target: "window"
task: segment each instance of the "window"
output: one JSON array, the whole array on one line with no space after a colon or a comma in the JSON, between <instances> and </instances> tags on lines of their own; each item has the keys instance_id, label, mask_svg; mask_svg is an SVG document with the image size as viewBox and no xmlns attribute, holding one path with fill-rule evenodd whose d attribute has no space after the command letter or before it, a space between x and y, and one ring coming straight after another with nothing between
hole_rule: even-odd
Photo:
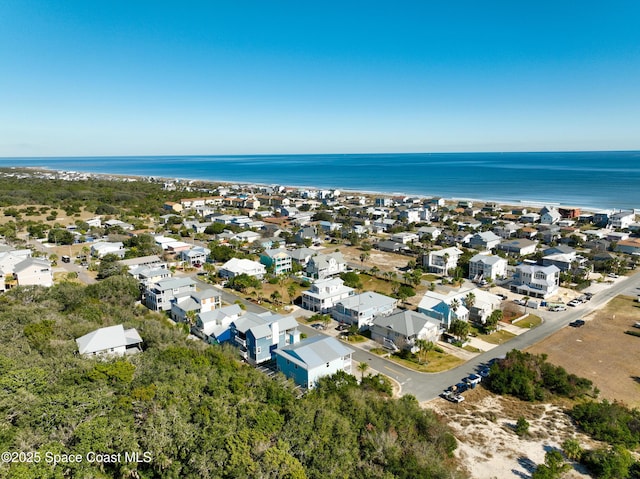
<instances>
[{"instance_id":1,"label":"window","mask_svg":"<svg viewBox=\"0 0 640 479\"><path fill-rule=\"evenodd\" d=\"M330 364L328 361L326 364L327 369L329 366L330 368Z\"/></svg>"},{"instance_id":2,"label":"window","mask_svg":"<svg viewBox=\"0 0 640 479\"><path fill-rule=\"evenodd\" d=\"M261 352L261 347L257 347L256 350L256 354L260 354Z\"/></svg>"}]
</instances>

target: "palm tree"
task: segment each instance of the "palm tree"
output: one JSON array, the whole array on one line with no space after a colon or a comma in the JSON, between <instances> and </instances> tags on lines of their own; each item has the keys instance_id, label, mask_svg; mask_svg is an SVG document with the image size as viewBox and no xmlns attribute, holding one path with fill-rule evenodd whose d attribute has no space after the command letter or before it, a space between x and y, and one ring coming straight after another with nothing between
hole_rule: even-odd
<instances>
[{"instance_id":1,"label":"palm tree","mask_svg":"<svg viewBox=\"0 0 640 479\"><path fill-rule=\"evenodd\" d=\"M194 326L196 321L197 316L197 312L194 310L190 310L186 312L185 318L189 326Z\"/></svg>"},{"instance_id":2,"label":"palm tree","mask_svg":"<svg viewBox=\"0 0 640 479\"><path fill-rule=\"evenodd\" d=\"M364 377L364 373L369 369L369 367L368 363L362 362L360 362L357 367L358 370L361 374L361 382Z\"/></svg>"},{"instance_id":3,"label":"palm tree","mask_svg":"<svg viewBox=\"0 0 640 479\"><path fill-rule=\"evenodd\" d=\"M277 306L279 302L280 302L282 298L281 294L277 291L274 291L270 296L271 299L273 303Z\"/></svg>"},{"instance_id":4,"label":"palm tree","mask_svg":"<svg viewBox=\"0 0 640 479\"><path fill-rule=\"evenodd\" d=\"M434 349L434 345L432 341L428 341L424 339L418 339L414 342L418 348L418 355L420 362L426 362L427 354Z\"/></svg>"},{"instance_id":5,"label":"palm tree","mask_svg":"<svg viewBox=\"0 0 640 479\"><path fill-rule=\"evenodd\" d=\"M296 293L296 288L294 284L292 283L288 286L287 291L287 293L289 297L289 299L292 305L294 302L294 297Z\"/></svg>"}]
</instances>

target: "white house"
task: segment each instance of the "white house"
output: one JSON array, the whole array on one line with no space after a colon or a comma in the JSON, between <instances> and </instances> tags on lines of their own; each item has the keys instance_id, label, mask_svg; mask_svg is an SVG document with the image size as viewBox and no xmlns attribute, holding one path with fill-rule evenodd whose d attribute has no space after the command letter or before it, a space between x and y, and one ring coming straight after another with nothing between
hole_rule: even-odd
<instances>
[{"instance_id":1,"label":"white house","mask_svg":"<svg viewBox=\"0 0 640 479\"><path fill-rule=\"evenodd\" d=\"M456 268L460 256L463 252L457 247L451 247L436 251L431 251L428 255L428 260L427 265L430 272L440 274L446 275L449 270Z\"/></svg>"},{"instance_id":2,"label":"white house","mask_svg":"<svg viewBox=\"0 0 640 479\"><path fill-rule=\"evenodd\" d=\"M317 280L312 284L310 289L302 292L302 308L316 312L327 313L337 302L354 294L354 289L349 287L345 286L343 280L339 278L326 278L328 279Z\"/></svg>"},{"instance_id":3,"label":"white house","mask_svg":"<svg viewBox=\"0 0 640 479\"><path fill-rule=\"evenodd\" d=\"M544 206L540 211L540 223L550 225L558 223L562 217L559 211L555 208Z\"/></svg>"},{"instance_id":4,"label":"white house","mask_svg":"<svg viewBox=\"0 0 640 479\"><path fill-rule=\"evenodd\" d=\"M53 284L53 275L51 263L47 260L40 258L28 258L15 265L14 270L14 276L17 282L18 286L33 285L38 285L47 287L51 287Z\"/></svg>"},{"instance_id":5,"label":"white house","mask_svg":"<svg viewBox=\"0 0 640 479\"><path fill-rule=\"evenodd\" d=\"M430 291L425 294L418 306L418 311L441 322L444 329L448 330L453 320L472 321L484 323L493 311L498 308L501 302L499 297L483 290L476 288L463 288L457 290L451 291L446 294Z\"/></svg>"},{"instance_id":6,"label":"white house","mask_svg":"<svg viewBox=\"0 0 640 479\"><path fill-rule=\"evenodd\" d=\"M496 279L506 277L508 261L505 259L498 256L480 253L475 255L470 259L469 266L469 279L476 281L486 280L487 281L495 281Z\"/></svg>"},{"instance_id":7,"label":"white house","mask_svg":"<svg viewBox=\"0 0 640 479\"><path fill-rule=\"evenodd\" d=\"M94 356L105 355L122 356L126 354L132 354L141 351L141 345L143 341L135 328L125 330L122 324L98 329L83 336L76 339L77 346L80 354L87 356Z\"/></svg>"},{"instance_id":8,"label":"white house","mask_svg":"<svg viewBox=\"0 0 640 479\"><path fill-rule=\"evenodd\" d=\"M204 312L198 313L195 325L196 333L200 332L199 336L203 336L206 341L212 344L219 344L231 340L231 324L240 317L243 311L238 304L232 305Z\"/></svg>"},{"instance_id":9,"label":"white house","mask_svg":"<svg viewBox=\"0 0 640 479\"><path fill-rule=\"evenodd\" d=\"M392 235L390 240L392 241L404 244L410 244L419 241L419 237L418 234L410 232L400 232Z\"/></svg>"},{"instance_id":10,"label":"white house","mask_svg":"<svg viewBox=\"0 0 640 479\"><path fill-rule=\"evenodd\" d=\"M559 288L559 282L560 270L556 265L542 266L525 264L521 264L516 267L511 286L512 291L532 297L546 298L557 292Z\"/></svg>"},{"instance_id":11,"label":"white house","mask_svg":"<svg viewBox=\"0 0 640 479\"><path fill-rule=\"evenodd\" d=\"M175 295L171 303L171 309L170 316L175 321L184 322L188 322L188 315L191 311L195 315L202 313L208 312L221 307L221 294L212 288L208 288L200 291L189 291Z\"/></svg>"},{"instance_id":12,"label":"white house","mask_svg":"<svg viewBox=\"0 0 640 479\"><path fill-rule=\"evenodd\" d=\"M264 265L258 262L246 259L231 258L231 259L222 265L219 271L220 276L229 279L239 275L244 274L255 277L259 279L262 279L266 273L266 269Z\"/></svg>"},{"instance_id":13,"label":"white house","mask_svg":"<svg viewBox=\"0 0 640 479\"><path fill-rule=\"evenodd\" d=\"M201 265L206 263L208 257L212 250L202 246L195 246L189 249L179 252L179 256L180 260L187 262L190 266Z\"/></svg>"},{"instance_id":14,"label":"white house","mask_svg":"<svg viewBox=\"0 0 640 479\"><path fill-rule=\"evenodd\" d=\"M90 251L91 255L98 258L102 258L108 254L114 254L120 258L124 258L125 253L124 244L121 242L97 242L92 245Z\"/></svg>"},{"instance_id":15,"label":"white house","mask_svg":"<svg viewBox=\"0 0 640 479\"><path fill-rule=\"evenodd\" d=\"M320 254L312 257L309 261L306 268L306 272L309 277L318 279L322 279L340 274L346 270L346 262L341 252L334 252L336 253L324 254Z\"/></svg>"},{"instance_id":16,"label":"white house","mask_svg":"<svg viewBox=\"0 0 640 479\"><path fill-rule=\"evenodd\" d=\"M337 302L331 311L331 316L337 321L349 324L354 325L359 329L371 325L375 316L382 316L391 314L397 306L398 300L375 292L365 292L360 294L350 296Z\"/></svg>"},{"instance_id":17,"label":"white house","mask_svg":"<svg viewBox=\"0 0 640 479\"><path fill-rule=\"evenodd\" d=\"M635 215L634 211L621 211L610 215L608 222L607 227L613 229L628 229L635 220Z\"/></svg>"}]
</instances>

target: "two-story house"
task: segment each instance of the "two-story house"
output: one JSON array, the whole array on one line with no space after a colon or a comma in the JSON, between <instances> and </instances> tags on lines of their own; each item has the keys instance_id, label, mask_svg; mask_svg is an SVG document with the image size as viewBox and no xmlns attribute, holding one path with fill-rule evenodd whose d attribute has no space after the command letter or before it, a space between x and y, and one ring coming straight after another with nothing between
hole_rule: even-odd
<instances>
[{"instance_id":1,"label":"two-story house","mask_svg":"<svg viewBox=\"0 0 640 479\"><path fill-rule=\"evenodd\" d=\"M346 270L346 262L341 252L335 252L328 254L320 254L312 257L309 261L306 268L307 276L317 279L322 279L340 274Z\"/></svg>"},{"instance_id":2,"label":"two-story house","mask_svg":"<svg viewBox=\"0 0 640 479\"><path fill-rule=\"evenodd\" d=\"M297 328L298 324L293 316L284 316L270 312L260 313L248 312L231 323L231 331L232 343L239 348L240 355L251 364L259 364L273 359L274 351L279 348L300 342L300 333Z\"/></svg>"},{"instance_id":3,"label":"two-story house","mask_svg":"<svg viewBox=\"0 0 640 479\"><path fill-rule=\"evenodd\" d=\"M486 231L484 232L476 233L470 238L469 243L469 247L479 250L490 250L496 247L501 241L501 237L491 231Z\"/></svg>"},{"instance_id":4,"label":"two-story house","mask_svg":"<svg viewBox=\"0 0 640 479\"><path fill-rule=\"evenodd\" d=\"M232 258L222 265L218 272L221 277L230 279L242 274L255 277L258 279L262 279L266 273L266 269L264 265L260 263L247 259Z\"/></svg>"},{"instance_id":5,"label":"two-story house","mask_svg":"<svg viewBox=\"0 0 640 479\"><path fill-rule=\"evenodd\" d=\"M450 247L444 249L430 252L426 255L427 263L426 265L431 273L446 275L451 270L457 267L458 260L463 252L458 247Z\"/></svg>"},{"instance_id":6,"label":"two-story house","mask_svg":"<svg viewBox=\"0 0 640 479\"><path fill-rule=\"evenodd\" d=\"M506 277L508 264L507 260L498 256L485 254L476 254L469 260L469 279L476 281L480 281L484 280L489 281L495 281L496 279Z\"/></svg>"},{"instance_id":7,"label":"two-story house","mask_svg":"<svg viewBox=\"0 0 640 479\"><path fill-rule=\"evenodd\" d=\"M375 318L371 327L371 338L389 349L405 349L415 352L419 349L416 344L416 340L423 340L435 343L439 338L441 334L441 327L440 322L421 313L407 310L398 312L388 316L379 316Z\"/></svg>"},{"instance_id":8,"label":"two-story house","mask_svg":"<svg viewBox=\"0 0 640 479\"><path fill-rule=\"evenodd\" d=\"M337 302L331 310L331 316L339 322L355 325L359 329L369 327L373 322L374 316L383 316L391 314L397 306L398 300L375 292L365 292L360 294L350 296Z\"/></svg>"},{"instance_id":9,"label":"two-story house","mask_svg":"<svg viewBox=\"0 0 640 479\"><path fill-rule=\"evenodd\" d=\"M221 307L221 294L212 288L208 288L200 291L190 291L178 294L172 300L170 316L174 321L183 322L189 322L190 318L188 314L192 313L194 317L199 313L204 313Z\"/></svg>"},{"instance_id":10,"label":"two-story house","mask_svg":"<svg viewBox=\"0 0 640 479\"><path fill-rule=\"evenodd\" d=\"M328 279L317 280L312 284L309 290L302 292L302 308L316 312L325 313L329 312L334 305L339 301L348 297L354 294L354 289L349 287L345 286L343 280L339 278L326 278Z\"/></svg>"},{"instance_id":11,"label":"two-story house","mask_svg":"<svg viewBox=\"0 0 640 479\"><path fill-rule=\"evenodd\" d=\"M511 291L531 297L546 298L554 294L558 291L559 285L560 269L554 265L544 266L525 264L521 264L516 267L511 284Z\"/></svg>"},{"instance_id":12,"label":"two-story house","mask_svg":"<svg viewBox=\"0 0 640 479\"><path fill-rule=\"evenodd\" d=\"M428 291L421 300L418 307L418 311L441 322L443 330L448 330L454 319L465 321L473 321L483 324L493 311L498 308L501 302L499 297L481 289L475 288L462 288L459 290L454 290L444 294L432 291Z\"/></svg>"},{"instance_id":13,"label":"two-story house","mask_svg":"<svg viewBox=\"0 0 640 479\"><path fill-rule=\"evenodd\" d=\"M174 298L183 293L196 291L196 284L193 279L186 277L170 277L148 285L143 292L143 297L144 303L151 311L167 311L171 310L171 305Z\"/></svg>"}]
</instances>

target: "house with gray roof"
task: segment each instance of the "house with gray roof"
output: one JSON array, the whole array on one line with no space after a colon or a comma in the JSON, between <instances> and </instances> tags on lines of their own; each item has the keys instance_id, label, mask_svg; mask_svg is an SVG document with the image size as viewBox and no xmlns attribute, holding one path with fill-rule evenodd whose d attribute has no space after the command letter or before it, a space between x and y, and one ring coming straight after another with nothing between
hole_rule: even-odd
<instances>
[{"instance_id":1,"label":"house with gray roof","mask_svg":"<svg viewBox=\"0 0 640 479\"><path fill-rule=\"evenodd\" d=\"M274 351L279 348L300 342L300 335L297 322L293 316L284 316L270 312L260 313L248 312L230 324L232 343L239 348L241 357L251 364L259 364L273 359Z\"/></svg>"},{"instance_id":2,"label":"house with gray roof","mask_svg":"<svg viewBox=\"0 0 640 479\"><path fill-rule=\"evenodd\" d=\"M476 233L470 238L469 243L469 247L479 250L490 250L496 247L501 241L501 237L491 231L486 231L484 232Z\"/></svg>"},{"instance_id":3,"label":"house with gray roof","mask_svg":"<svg viewBox=\"0 0 640 479\"><path fill-rule=\"evenodd\" d=\"M416 340L423 340L436 342L442 333L440 322L419 312L407 310L387 316L379 316L375 318L371 327L371 339L390 349L405 349L415 352L417 351Z\"/></svg>"},{"instance_id":4,"label":"house with gray roof","mask_svg":"<svg viewBox=\"0 0 640 479\"><path fill-rule=\"evenodd\" d=\"M375 316L383 316L391 314L397 306L398 300L375 292L365 292L360 294L350 296L337 302L331 310L331 316L339 322L355 325L359 329L369 327L373 322Z\"/></svg>"},{"instance_id":5,"label":"house with gray roof","mask_svg":"<svg viewBox=\"0 0 640 479\"><path fill-rule=\"evenodd\" d=\"M306 269L307 276L317 279L322 279L340 274L346 270L346 262L341 252L336 252L328 254L319 254L311 258L308 263Z\"/></svg>"},{"instance_id":6,"label":"house with gray roof","mask_svg":"<svg viewBox=\"0 0 640 479\"><path fill-rule=\"evenodd\" d=\"M317 250L315 250L308 248L304 247L293 250L289 251L288 253L291 258L293 262L297 263L301 266L305 268L308 263L312 257L318 254Z\"/></svg>"},{"instance_id":7,"label":"house with gray roof","mask_svg":"<svg viewBox=\"0 0 640 479\"><path fill-rule=\"evenodd\" d=\"M186 277L179 277L175 278L171 277L150 284L146 286L143 292L143 301L146 307L154 311L167 311L171 310L172 300L178 295L188 292L195 292L196 288L196 284L193 279Z\"/></svg>"},{"instance_id":8,"label":"house with gray roof","mask_svg":"<svg viewBox=\"0 0 640 479\"><path fill-rule=\"evenodd\" d=\"M221 307L221 293L212 288L208 288L198 291L187 291L182 293L176 294L171 303L170 315L173 320L179 322L189 322L189 312L195 316L199 313L208 312Z\"/></svg>"},{"instance_id":9,"label":"house with gray roof","mask_svg":"<svg viewBox=\"0 0 640 479\"><path fill-rule=\"evenodd\" d=\"M122 324L98 329L76 339L79 353L86 356L96 356L105 355L122 356L126 354L132 354L141 351L142 340L139 334L135 328L125 330Z\"/></svg>"},{"instance_id":10,"label":"house with gray roof","mask_svg":"<svg viewBox=\"0 0 640 479\"><path fill-rule=\"evenodd\" d=\"M317 385L317 381L322 377L329 376L341 371L351 374L352 370L352 355L355 351L334 338L328 336L320 335L305 339L296 344L283 347L275 350L276 364L279 371L303 388L312 389Z\"/></svg>"}]
</instances>

